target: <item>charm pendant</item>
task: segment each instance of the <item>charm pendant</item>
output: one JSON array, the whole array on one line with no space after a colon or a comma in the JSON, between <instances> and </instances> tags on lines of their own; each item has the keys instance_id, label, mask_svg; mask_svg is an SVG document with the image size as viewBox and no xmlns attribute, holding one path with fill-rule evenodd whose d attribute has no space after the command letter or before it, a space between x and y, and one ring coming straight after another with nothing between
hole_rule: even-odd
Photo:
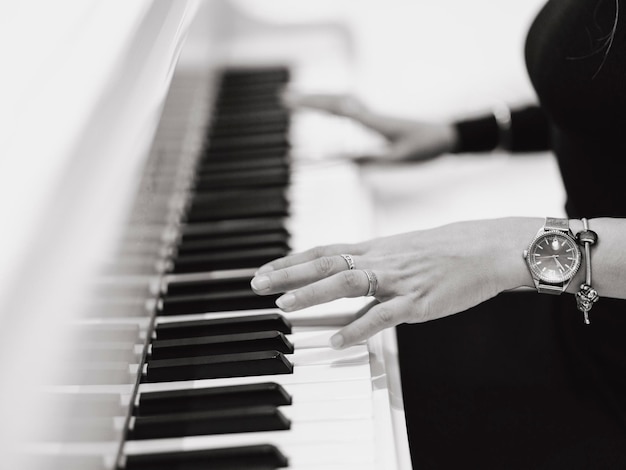
<instances>
[{"instance_id":1,"label":"charm pendant","mask_svg":"<svg viewBox=\"0 0 626 470\"><path fill-rule=\"evenodd\" d=\"M589 284L583 283L580 287L580 289L575 295L577 303L577 307L584 315L584 320L585 324L590 324L588 313L591 309L593 305L600 298L596 290L592 288Z\"/></svg>"}]
</instances>

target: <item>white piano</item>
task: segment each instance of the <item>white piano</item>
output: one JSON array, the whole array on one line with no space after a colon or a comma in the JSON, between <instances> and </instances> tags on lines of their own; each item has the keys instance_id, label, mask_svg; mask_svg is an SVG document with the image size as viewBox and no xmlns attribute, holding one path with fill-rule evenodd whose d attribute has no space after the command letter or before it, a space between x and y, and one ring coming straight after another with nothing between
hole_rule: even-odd
<instances>
[{"instance_id":1,"label":"white piano","mask_svg":"<svg viewBox=\"0 0 626 470\"><path fill-rule=\"evenodd\" d=\"M83 470L197 468L392 469L411 469L392 330L342 352L328 349L328 337L365 305L362 300L340 302L287 316L240 291L255 270L241 253L262 259L288 247L297 250L324 242L355 241L369 237L368 192L361 186L359 170L346 160L322 160L330 142L304 141L301 135L332 132L346 149L345 126L307 115L284 119L270 96L288 81L299 86L350 86L350 46L348 33L336 24L311 24L306 27L265 25L237 13L229 2L70 2L36 6L59 20L52 28L19 5L8 7L7 15L40 29L38 51L47 48L54 59L22 72L24 82L14 81L16 91L37 93L37 99L28 99L16 121L29 116L38 138L7 119L5 150L16 159L6 169L16 175L15 201L29 196L22 183L29 178L40 191L20 206L3 200L2 211L21 219L6 230L4 245L14 247L2 270L1 387L0 453L7 468ZM232 257L206 242L242 243ZM214 215L251 202L252 215ZM250 245L250 232L267 240L267 248ZM250 190L239 180L258 165ZM235 184L233 189L209 171L215 167ZM287 164L289 185L279 192L276 180L283 178ZM270 141L251 127L268 124ZM231 131L242 125L244 137ZM36 164L47 161L47 174ZM258 211L270 211L267 222Z\"/></svg>"}]
</instances>

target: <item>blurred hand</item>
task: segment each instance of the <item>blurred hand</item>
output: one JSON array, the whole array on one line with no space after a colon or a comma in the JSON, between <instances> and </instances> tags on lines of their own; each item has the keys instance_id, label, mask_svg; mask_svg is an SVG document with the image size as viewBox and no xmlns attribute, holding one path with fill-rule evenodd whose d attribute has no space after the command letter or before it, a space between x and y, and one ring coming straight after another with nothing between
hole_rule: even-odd
<instances>
[{"instance_id":1,"label":"blurred hand","mask_svg":"<svg viewBox=\"0 0 626 470\"><path fill-rule=\"evenodd\" d=\"M379 133L389 141L390 147L387 153L378 159L371 157L362 157L357 160L400 161L424 161L452 151L457 143L456 131L453 125L444 123L426 122L390 117L376 113L368 109L363 103L353 96L347 95L315 94L301 94L291 91L285 91L282 96L283 104L292 109L306 108L319 110L336 115L350 118Z\"/></svg>"},{"instance_id":2,"label":"blurred hand","mask_svg":"<svg viewBox=\"0 0 626 470\"><path fill-rule=\"evenodd\" d=\"M533 284L521 253L542 223L542 219L522 218L510 218L456 223L433 229L386 237L356 244L341 244L319 247L273 261L260 268L251 283L253 290L261 295L288 291L275 302L283 311L292 311L346 297L359 297L367 294L370 284L364 269L371 270L378 279L378 287L374 297L380 302L337 333L331 340L332 347L345 347L362 341L385 328L405 322L423 322L463 311L488 299L507 289ZM341 254L351 254L356 269L348 270L348 264Z\"/></svg>"}]
</instances>

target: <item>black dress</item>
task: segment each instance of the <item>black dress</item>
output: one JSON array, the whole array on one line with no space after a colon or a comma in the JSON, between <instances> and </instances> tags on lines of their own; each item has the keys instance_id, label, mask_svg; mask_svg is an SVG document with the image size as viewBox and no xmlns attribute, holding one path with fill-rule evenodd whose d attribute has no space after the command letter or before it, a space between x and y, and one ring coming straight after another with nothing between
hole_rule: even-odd
<instances>
[{"instance_id":1,"label":"black dress","mask_svg":"<svg viewBox=\"0 0 626 470\"><path fill-rule=\"evenodd\" d=\"M529 293L510 293L501 295L469 311L429 323L397 327L404 396L412 455L415 469L497 468L508 469L626 469L626 301L601 298L590 313L592 325L584 325L571 294L555 297ZM484 151L503 145L513 152L552 149L558 161L567 196L566 211L571 218L626 217L626 0L549 0L530 27L525 50L528 71L541 105L515 110L505 140L494 117L489 116L456 123L460 138L459 152ZM529 182L528 191L537 189Z\"/></svg>"}]
</instances>

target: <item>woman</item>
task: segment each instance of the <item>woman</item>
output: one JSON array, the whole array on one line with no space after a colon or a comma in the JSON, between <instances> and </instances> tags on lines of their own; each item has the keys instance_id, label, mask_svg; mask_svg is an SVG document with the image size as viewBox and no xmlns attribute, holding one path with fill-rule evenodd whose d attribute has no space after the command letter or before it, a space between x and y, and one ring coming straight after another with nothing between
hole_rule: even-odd
<instances>
[{"instance_id":1,"label":"woman","mask_svg":"<svg viewBox=\"0 0 626 470\"><path fill-rule=\"evenodd\" d=\"M568 220L556 222L539 217L470 221L353 244L319 247L274 261L260 268L251 285L259 295L286 292L276 302L282 310L291 311L339 298L372 295L379 302L331 338L332 347L340 348L355 344L385 328L404 323L420 323L462 312L502 293L521 286L536 287L540 292L563 293L554 304L555 348L564 359L558 363L564 378L546 399L560 407L559 396L572 401L557 416L532 416L538 434L549 441L551 434L567 433L568 441L539 449L534 440L523 459L491 461L494 466L529 468L626 468L626 339L626 303L615 299L626 299L626 199L622 188L626 161L626 24L620 16L626 0L549 0L530 27L525 50L528 71L541 105L450 124L421 123L387 118L367 110L355 100L329 96L286 96L289 105L313 107L350 117L382 133L392 144L391 159L425 160L444 153L489 150L499 146L515 151L552 149L557 157L567 195ZM568 224L573 234L583 233L580 245L580 268L576 271L576 257L558 250L555 232L567 232ZM532 425L515 423L502 431L514 439L518 428L528 434ZM551 232L541 243L529 247L536 234ZM585 283L598 292L600 300L594 304L594 299ZM485 443L474 443L470 432L464 436L485 451ZM544 269L553 274L552 280L541 277ZM523 449L525 438L510 449ZM575 270L571 281L560 278ZM588 316L591 325L580 328ZM451 449L458 448L459 442L450 442ZM431 460L432 466L439 469L436 458ZM560 422L553 430L545 427ZM587 229L597 233L596 241ZM570 294L578 293L579 303ZM548 415L553 405L546 405Z\"/></svg>"}]
</instances>

